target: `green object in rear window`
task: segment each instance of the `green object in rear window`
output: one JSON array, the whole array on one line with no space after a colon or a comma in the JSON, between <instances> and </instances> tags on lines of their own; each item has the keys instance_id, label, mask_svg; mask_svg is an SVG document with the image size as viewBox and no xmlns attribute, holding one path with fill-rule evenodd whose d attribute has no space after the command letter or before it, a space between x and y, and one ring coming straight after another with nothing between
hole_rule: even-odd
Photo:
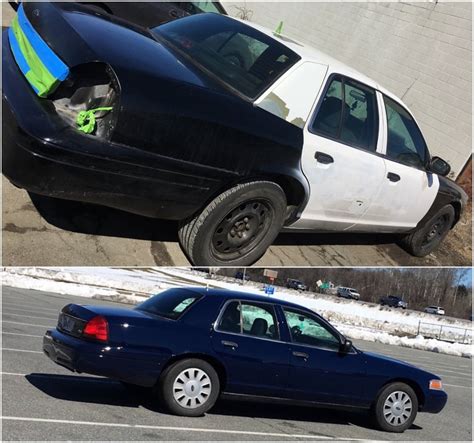
<instances>
[{"instance_id":1,"label":"green object in rear window","mask_svg":"<svg viewBox=\"0 0 474 443\"><path fill-rule=\"evenodd\" d=\"M79 131L81 131L87 134L91 134L95 130L96 124L96 117L95 113L103 111L109 111L113 109L112 107L100 107L93 109L79 112L79 113L76 119L76 123Z\"/></svg>"}]
</instances>

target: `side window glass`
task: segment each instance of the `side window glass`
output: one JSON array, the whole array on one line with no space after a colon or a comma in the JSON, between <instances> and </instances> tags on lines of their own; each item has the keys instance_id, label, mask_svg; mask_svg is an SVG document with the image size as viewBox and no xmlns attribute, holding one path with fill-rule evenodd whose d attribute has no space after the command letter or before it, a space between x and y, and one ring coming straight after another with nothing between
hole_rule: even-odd
<instances>
[{"instance_id":1,"label":"side window glass","mask_svg":"<svg viewBox=\"0 0 474 443\"><path fill-rule=\"evenodd\" d=\"M342 90L342 83L340 79L336 78L331 83L322 102L312 128L314 132L329 136L333 138L337 138L339 133L339 129L341 121L342 105L343 101Z\"/></svg>"},{"instance_id":2,"label":"side window glass","mask_svg":"<svg viewBox=\"0 0 474 443\"><path fill-rule=\"evenodd\" d=\"M338 350L340 345L339 339L327 326L320 322L314 317L308 316L299 312L284 309L285 317L290 331L291 337L293 342L305 345L313 346L326 349L334 350Z\"/></svg>"},{"instance_id":3,"label":"side window glass","mask_svg":"<svg viewBox=\"0 0 474 443\"><path fill-rule=\"evenodd\" d=\"M332 138L353 146L371 151L376 151L378 131L378 122L377 105L375 91L351 81L336 77L331 83L324 97L311 129L315 133Z\"/></svg>"},{"instance_id":4,"label":"side window glass","mask_svg":"<svg viewBox=\"0 0 474 443\"><path fill-rule=\"evenodd\" d=\"M345 82L344 87L344 103L343 118L340 138L343 142L368 150L375 151L378 132L375 91L359 87L350 82Z\"/></svg>"},{"instance_id":5,"label":"side window glass","mask_svg":"<svg viewBox=\"0 0 474 443\"><path fill-rule=\"evenodd\" d=\"M242 318L243 334L272 339L278 339L278 329L276 323L275 313L273 307L270 305L261 305L242 302L241 306L242 312Z\"/></svg>"},{"instance_id":6,"label":"side window glass","mask_svg":"<svg viewBox=\"0 0 474 443\"><path fill-rule=\"evenodd\" d=\"M240 305L238 301L233 301L226 306L224 313L223 313L217 326L217 329L224 332L241 333L241 324Z\"/></svg>"},{"instance_id":7,"label":"side window glass","mask_svg":"<svg viewBox=\"0 0 474 443\"><path fill-rule=\"evenodd\" d=\"M387 97L384 97L387 120L388 131L387 150L387 157L407 165L417 167L424 167L426 156L426 145L420 131L412 117L404 108L394 101Z\"/></svg>"}]
</instances>

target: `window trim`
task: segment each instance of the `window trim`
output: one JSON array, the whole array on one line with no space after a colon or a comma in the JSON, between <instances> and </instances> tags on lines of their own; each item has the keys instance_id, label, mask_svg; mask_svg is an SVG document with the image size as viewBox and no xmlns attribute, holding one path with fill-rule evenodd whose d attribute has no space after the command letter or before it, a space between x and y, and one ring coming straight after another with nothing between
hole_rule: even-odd
<instances>
[{"instance_id":1,"label":"window trim","mask_svg":"<svg viewBox=\"0 0 474 443\"><path fill-rule=\"evenodd\" d=\"M428 145L422 131L413 115L407 108L404 104L399 101L380 91L382 102L382 106L384 110L385 118L385 130L386 136L384 157L388 160L400 164L404 166L423 171L428 173L427 166L431 160L431 154L428 148ZM394 159L388 156L388 134L389 132L388 115L386 111L386 98L393 102L399 106L409 115L415 126L419 132L423 141L425 148L425 158L423 166L409 165L396 159Z\"/></svg>"},{"instance_id":2,"label":"window trim","mask_svg":"<svg viewBox=\"0 0 474 443\"><path fill-rule=\"evenodd\" d=\"M287 343L282 340L279 322L275 303L267 302L254 301L238 299L228 299L221 308L217 318L213 323L212 327L215 332L217 332L239 336L246 337L268 341L282 343ZM242 301L249 304L259 304L266 305L270 306L273 310L273 315L278 335L278 339L274 339L265 337L260 337L243 333L242 310L240 308L240 320L241 332L239 333L231 332L219 329L218 326L227 307L230 303L234 302L238 302L240 307L242 305Z\"/></svg>"},{"instance_id":3,"label":"window trim","mask_svg":"<svg viewBox=\"0 0 474 443\"><path fill-rule=\"evenodd\" d=\"M332 72L327 79L322 92L310 118L308 119L306 128L308 132L316 136L324 138L361 151L376 155L380 155L377 149L379 148L381 122L382 122L379 112L377 92L378 90L366 84L347 75L337 72ZM337 137L335 137L320 133L312 129L315 121L327 92L331 84L338 76L341 80L343 97L343 104L345 101L345 88L346 80L362 87L361 89L367 89L373 92L375 103L374 111L376 115L374 129L375 140L374 149L368 149L340 140L340 132L342 128L342 123L344 111L344 107L342 108Z\"/></svg>"}]
</instances>

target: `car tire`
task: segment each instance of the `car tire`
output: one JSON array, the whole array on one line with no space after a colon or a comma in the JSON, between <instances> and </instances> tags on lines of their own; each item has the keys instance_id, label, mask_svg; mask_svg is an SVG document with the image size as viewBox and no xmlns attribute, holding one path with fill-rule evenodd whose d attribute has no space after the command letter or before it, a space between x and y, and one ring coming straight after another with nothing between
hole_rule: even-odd
<instances>
[{"instance_id":1,"label":"car tire","mask_svg":"<svg viewBox=\"0 0 474 443\"><path fill-rule=\"evenodd\" d=\"M453 206L449 204L443 207L424 224L411 233L405 236L400 239L400 245L409 253L417 257L423 257L435 250L444 239L453 225L455 217L455 211Z\"/></svg>"},{"instance_id":2,"label":"car tire","mask_svg":"<svg viewBox=\"0 0 474 443\"><path fill-rule=\"evenodd\" d=\"M400 382L396 382L388 385L383 388L378 395L373 407L373 416L378 427L384 431L398 433L402 433L412 425L416 417L418 409L418 399L413 389L407 384Z\"/></svg>"},{"instance_id":3,"label":"car tire","mask_svg":"<svg viewBox=\"0 0 474 443\"><path fill-rule=\"evenodd\" d=\"M220 393L220 382L217 373L213 367L205 361L198 359L187 359L176 362L166 369L160 378L158 386L158 393L161 401L166 410L175 415L193 417L201 416L213 407Z\"/></svg>"},{"instance_id":4,"label":"car tire","mask_svg":"<svg viewBox=\"0 0 474 443\"><path fill-rule=\"evenodd\" d=\"M217 197L199 214L193 218L182 223L178 233L181 246L192 263L197 266L244 266L251 265L263 255L278 235L284 222L287 205L285 193L278 184L266 181L255 181L236 186L226 191Z\"/></svg>"}]
</instances>

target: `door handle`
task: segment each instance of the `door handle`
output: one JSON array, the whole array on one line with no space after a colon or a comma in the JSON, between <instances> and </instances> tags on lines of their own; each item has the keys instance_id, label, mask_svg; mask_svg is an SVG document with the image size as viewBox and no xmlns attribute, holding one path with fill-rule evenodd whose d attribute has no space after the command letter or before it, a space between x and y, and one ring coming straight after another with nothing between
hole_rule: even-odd
<instances>
[{"instance_id":1,"label":"door handle","mask_svg":"<svg viewBox=\"0 0 474 443\"><path fill-rule=\"evenodd\" d=\"M293 352L293 356L297 357L302 358L305 360L307 360L309 357L309 355L305 353L301 352L295 352L297 351Z\"/></svg>"},{"instance_id":2,"label":"door handle","mask_svg":"<svg viewBox=\"0 0 474 443\"><path fill-rule=\"evenodd\" d=\"M221 340L222 345L229 347L231 347L233 349L238 348L238 344L234 342L228 341L223 340L222 342Z\"/></svg>"},{"instance_id":3,"label":"door handle","mask_svg":"<svg viewBox=\"0 0 474 443\"><path fill-rule=\"evenodd\" d=\"M390 181L395 182L396 182L400 181L401 177L397 174L389 172L387 175L387 177Z\"/></svg>"},{"instance_id":4,"label":"door handle","mask_svg":"<svg viewBox=\"0 0 474 443\"><path fill-rule=\"evenodd\" d=\"M317 151L315 154L315 158L319 163L324 164L330 164L334 162L334 161L333 157L325 153Z\"/></svg>"}]
</instances>

